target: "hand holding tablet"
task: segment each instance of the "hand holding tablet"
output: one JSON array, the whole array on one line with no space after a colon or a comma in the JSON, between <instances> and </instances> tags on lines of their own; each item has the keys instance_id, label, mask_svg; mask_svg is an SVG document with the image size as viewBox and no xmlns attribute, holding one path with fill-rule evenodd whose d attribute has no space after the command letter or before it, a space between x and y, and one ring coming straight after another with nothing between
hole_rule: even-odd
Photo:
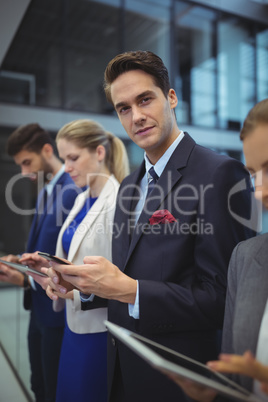
<instances>
[{"instance_id":1,"label":"hand holding tablet","mask_svg":"<svg viewBox=\"0 0 268 402\"><path fill-rule=\"evenodd\" d=\"M71 262L67 260L57 257L48 253L42 252L38 252L38 256L39 255L44 258L48 261L50 261L54 262L58 264L71 265Z\"/></svg>"},{"instance_id":2,"label":"hand holding tablet","mask_svg":"<svg viewBox=\"0 0 268 402\"><path fill-rule=\"evenodd\" d=\"M18 263L12 262L1 259L0 258L0 263L2 263L6 265L23 273L28 274L31 272L38 275L45 277L47 277L47 275L35 269L28 266L29 265L25 265Z\"/></svg>"},{"instance_id":3,"label":"hand holding tablet","mask_svg":"<svg viewBox=\"0 0 268 402\"><path fill-rule=\"evenodd\" d=\"M259 398L248 391L222 374L213 371L207 366L186 356L152 341L151 340L131 331L105 320L105 325L110 333L122 342L154 368L169 376L174 380L176 377L182 381L190 381L202 389L208 389L212 390L216 393L223 395L229 398L233 401L242 401L261 402ZM209 395L214 395L210 391Z\"/></svg>"}]
</instances>

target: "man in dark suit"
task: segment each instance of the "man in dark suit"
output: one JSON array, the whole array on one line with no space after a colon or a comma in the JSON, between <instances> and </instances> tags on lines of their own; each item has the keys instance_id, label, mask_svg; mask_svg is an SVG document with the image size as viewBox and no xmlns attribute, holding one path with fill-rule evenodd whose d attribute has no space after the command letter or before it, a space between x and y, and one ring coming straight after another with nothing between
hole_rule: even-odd
<instances>
[{"instance_id":1,"label":"man in dark suit","mask_svg":"<svg viewBox=\"0 0 268 402\"><path fill-rule=\"evenodd\" d=\"M38 186L41 190L37 199L36 212L34 216L28 240L27 251L32 252L39 250L54 254L58 235L62 225L72 206L77 193L76 187L68 174L64 172L64 166L54 152L54 142L49 133L37 124L29 124L20 127L10 135L7 145L7 153L13 157L16 164L20 166L22 175L29 177L32 181L37 181ZM25 288L24 301L25 307L31 311L28 335L28 343L31 368L31 386L37 402L54 402L56 397L57 371L64 325L64 312L54 313L51 301L47 297L45 292L33 279L29 280L27 276L16 270L9 268L5 265L1 265L0 280L11 283ZM19 261L19 256L9 255L3 258L15 262Z\"/></svg>"},{"instance_id":2,"label":"man in dark suit","mask_svg":"<svg viewBox=\"0 0 268 402\"><path fill-rule=\"evenodd\" d=\"M199 146L189 135L178 128L175 113L178 102L175 91L170 86L168 72L161 59L151 52L137 51L116 56L107 66L105 74L105 88L107 99L112 102L122 124L130 138L145 151L144 161L138 169L123 181L119 190L114 222L113 251L113 264L101 257L85 257L83 266L55 266L56 270L83 293L83 301L86 293L108 298L108 319L115 323L203 362L218 354L218 333L222 326L226 288L226 279L228 263L232 250L238 242L253 235L253 231L243 224L250 221L251 199L250 186L246 186L249 176L242 163ZM178 387L148 365L119 342L110 337L108 341L109 401L145 402L184 401L185 397ZM51 286L58 291L60 287L51 281Z\"/></svg>"},{"instance_id":3,"label":"man in dark suit","mask_svg":"<svg viewBox=\"0 0 268 402\"><path fill-rule=\"evenodd\" d=\"M225 373L240 386L253 393L252 400L268 401L268 364L267 343L268 325L267 327L268 311L267 297L268 293L268 232L240 243L235 247L230 260L228 272L228 282L223 331L222 352L218 361L207 362L209 366L214 370ZM268 209L268 98L257 103L249 112L241 129L240 138L243 142L243 148L247 167L251 174L254 182L255 196L262 204L264 208ZM184 381L180 377L173 376L178 383L193 400L203 402L230 402L234 399L217 394L214 390Z\"/></svg>"}]
</instances>

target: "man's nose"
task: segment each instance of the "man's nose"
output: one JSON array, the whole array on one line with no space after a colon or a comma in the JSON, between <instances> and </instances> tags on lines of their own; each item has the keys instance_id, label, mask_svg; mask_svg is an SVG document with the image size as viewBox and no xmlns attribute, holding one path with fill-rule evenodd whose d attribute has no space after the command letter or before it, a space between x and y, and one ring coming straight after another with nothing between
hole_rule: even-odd
<instances>
[{"instance_id":1,"label":"man's nose","mask_svg":"<svg viewBox=\"0 0 268 402\"><path fill-rule=\"evenodd\" d=\"M136 107L136 106L132 108L132 110L133 122L137 124L137 123L141 123L140 122L145 120L146 119L145 115L143 111L140 107Z\"/></svg>"},{"instance_id":2,"label":"man's nose","mask_svg":"<svg viewBox=\"0 0 268 402\"><path fill-rule=\"evenodd\" d=\"M29 174L30 173L31 173L29 169L29 168L22 166L21 169L21 174L24 176Z\"/></svg>"}]
</instances>

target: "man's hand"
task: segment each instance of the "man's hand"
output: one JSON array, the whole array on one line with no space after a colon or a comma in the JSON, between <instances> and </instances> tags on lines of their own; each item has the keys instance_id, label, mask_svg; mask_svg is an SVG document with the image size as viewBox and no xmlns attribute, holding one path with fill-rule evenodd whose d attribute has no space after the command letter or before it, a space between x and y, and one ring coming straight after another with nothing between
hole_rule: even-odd
<instances>
[{"instance_id":1,"label":"man's hand","mask_svg":"<svg viewBox=\"0 0 268 402\"><path fill-rule=\"evenodd\" d=\"M84 257L84 265L77 266L75 265L57 265L53 263L55 271L59 272L64 280L72 284L77 289L86 294L94 294L103 298L112 299L127 303L134 304L136 296L137 286L137 282L123 273L119 268L103 257L96 256ZM56 276L53 281L57 281Z\"/></svg>"},{"instance_id":2,"label":"man's hand","mask_svg":"<svg viewBox=\"0 0 268 402\"><path fill-rule=\"evenodd\" d=\"M19 271L8 266L2 263L0 263L0 281L3 282L9 283L22 287L24 286L24 277L23 273L19 272ZM18 263L19 261L19 257L11 254L0 258L7 261L12 262Z\"/></svg>"}]
</instances>

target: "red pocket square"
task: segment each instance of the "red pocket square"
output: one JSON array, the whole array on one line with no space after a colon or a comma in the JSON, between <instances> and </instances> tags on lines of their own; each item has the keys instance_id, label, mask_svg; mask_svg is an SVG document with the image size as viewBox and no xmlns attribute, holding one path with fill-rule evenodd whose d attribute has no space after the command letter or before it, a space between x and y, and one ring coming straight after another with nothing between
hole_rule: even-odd
<instances>
[{"instance_id":1,"label":"red pocket square","mask_svg":"<svg viewBox=\"0 0 268 402\"><path fill-rule=\"evenodd\" d=\"M159 210L155 211L151 218L149 219L150 225L160 224L164 224L169 223L176 222L176 220L174 217L168 210L164 209L163 210Z\"/></svg>"}]
</instances>

